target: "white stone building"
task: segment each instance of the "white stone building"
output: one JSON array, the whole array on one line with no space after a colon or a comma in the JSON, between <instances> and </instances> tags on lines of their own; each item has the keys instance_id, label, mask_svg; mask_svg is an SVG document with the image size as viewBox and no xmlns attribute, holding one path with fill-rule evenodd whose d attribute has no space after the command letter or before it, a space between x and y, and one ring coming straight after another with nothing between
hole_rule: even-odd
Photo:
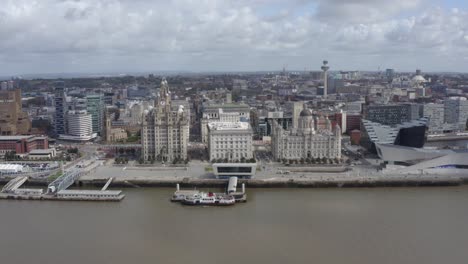
<instances>
[{"instance_id":1,"label":"white stone building","mask_svg":"<svg viewBox=\"0 0 468 264\"><path fill-rule=\"evenodd\" d=\"M187 148L189 137L189 118L187 110L182 106L172 105L169 87L166 80L162 80L159 97L155 102L155 107L149 111L145 111L142 126L142 156L145 161L150 161L154 160L170 162L177 160L183 160L187 159Z\"/></svg>"},{"instance_id":2,"label":"white stone building","mask_svg":"<svg viewBox=\"0 0 468 264\"><path fill-rule=\"evenodd\" d=\"M327 127L324 129L317 129L316 125L317 121L309 110L304 107L300 114L297 128L286 130L280 125L276 121L272 121L272 151L273 155L276 160L296 160L317 158L341 159L341 130L337 124L332 132L332 129L330 120L326 119Z\"/></svg>"},{"instance_id":3,"label":"white stone building","mask_svg":"<svg viewBox=\"0 0 468 264\"><path fill-rule=\"evenodd\" d=\"M208 123L219 122L250 122L250 107L245 104L238 104L232 103L230 104L208 104L204 106L201 122L201 135L203 144L208 142Z\"/></svg>"},{"instance_id":4,"label":"white stone building","mask_svg":"<svg viewBox=\"0 0 468 264\"><path fill-rule=\"evenodd\" d=\"M208 124L209 134L209 138L208 143L210 160L225 159L229 162L233 162L237 161L239 162L253 158L253 146L252 141L253 133L249 123L247 122L213 122Z\"/></svg>"}]
</instances>

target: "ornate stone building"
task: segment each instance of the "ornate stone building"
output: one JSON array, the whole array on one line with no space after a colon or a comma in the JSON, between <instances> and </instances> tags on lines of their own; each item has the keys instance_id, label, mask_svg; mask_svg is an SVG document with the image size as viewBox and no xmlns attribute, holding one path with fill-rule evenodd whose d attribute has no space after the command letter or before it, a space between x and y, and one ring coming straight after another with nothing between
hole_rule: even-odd
<instances>
[{"instance_id":1,"label":"ornate stone building","mask_svg":"<svg viewBox=\"0 0 468 264\"><path fill-rule=\"evenodd\" d=\"M110 114L106 113L105 116L105 125L104 123L105 129L105 141L109 143L110 142L114 142L124 140L126 140L128 137L127 133L125 129L121 127L112 127Z\"/></svg>"},{"instance_id":2,"label":"ornate stone building","mask_svg":"<svg viewBox=\"0 0 468 264\"><path fill-rule=\"evenodd\" d=\"M286 130L280 125L276 121L272 121L272 149L273 155L276 160L295 160L317 158L341 159L341 130L338 125L332 130L331 122L327 118L314 116L304 105L304 109L300 113L298 121L298 127ZM325 118L324 122L327 124L325 129L318 129L317 124L324 120L320 120Z\"/></svg>"},{"instance_id":3,"label":"ornate stone building","mask_svg":"<svg viewBox=\"0 0 468 264\"><path fill-rule=\"evenodd\" d=\"M209 134L209 139L208 143L210 160L224 159L228 162L247 160L253 158L253 148L252 141L253 133L249 123L247 122L214 122L208 124Z\"/></svg>"},{"instance_id":4,"label":"ornate stone building","mask_svg":"<svg viewBox=\"0 0 468 264\"><path fill-rule=\"evenodd\" d=\"M187 159L187 148L189 137L189 121L188 110L181 105L173 105L171 101L171 94L166 80L162 80L159 96L155 101L155 106L150 110L145 110L143 118L141 136L142 134L142 158L146 161L150 161L154 160L170 162L177 160L183 160Z\"/></svg>"}]
</instances>

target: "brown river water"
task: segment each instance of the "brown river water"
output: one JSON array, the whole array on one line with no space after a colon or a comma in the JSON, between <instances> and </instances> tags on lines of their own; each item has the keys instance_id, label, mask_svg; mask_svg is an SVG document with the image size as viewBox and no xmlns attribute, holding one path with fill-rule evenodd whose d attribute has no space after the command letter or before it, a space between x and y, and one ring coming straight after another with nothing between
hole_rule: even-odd
<instances>
[{"instance_id":1,"label":"brown river water","mask_svg":"<svg viewBox=\"0 0 468 264\"><path fill-rule=\"evenodd\" d=\"M168 201L174 189L156 188L124 189L127 197L121 202L77 202L0 200L0 263L16 264L35 263L109 263L113 264L134 263L318 263L393 263L468 263L468 187L462 187L321 189L248 189L248 202L230 207L189 207Z\"/></svg>"}]
</instances>

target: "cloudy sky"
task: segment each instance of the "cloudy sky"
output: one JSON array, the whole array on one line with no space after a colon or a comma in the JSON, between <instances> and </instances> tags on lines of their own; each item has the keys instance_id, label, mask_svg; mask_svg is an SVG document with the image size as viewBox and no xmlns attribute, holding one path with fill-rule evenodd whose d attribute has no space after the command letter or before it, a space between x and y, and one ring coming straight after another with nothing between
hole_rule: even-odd
<instances>
[{"instance_id":1,"label":"cloudy sky","mask_svg":"<svg viewBox=\"0 0 468 264\"><path fill-rule=\"evenodd\" d=\"M412 71L418 67L425 71L455 71L468 72L468 1L463 0L239 0L16 0L0 0L0 75L13 75L31 73L69 73L167 71L236 71L279 70L285 65L292 70L319 70L322 59L328 59L333 70L373 70L391 68L402 71Z\"/></svg>"}]
</instances>

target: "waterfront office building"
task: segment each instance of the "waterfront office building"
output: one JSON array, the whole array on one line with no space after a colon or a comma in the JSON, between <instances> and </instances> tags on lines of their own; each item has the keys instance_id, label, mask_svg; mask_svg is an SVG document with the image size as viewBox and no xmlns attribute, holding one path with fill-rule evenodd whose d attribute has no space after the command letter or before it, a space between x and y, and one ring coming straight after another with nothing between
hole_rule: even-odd
<instances>
[{"instance_id":1,"label":"waterfront office building","mask_svg":"<svg viewBox=\"0 0 468 264\"><path fill-rule=\"evenodd\" d=\"M166 79L161 82L159 97L155 102L154 108L150 110L145 110L141 131L142 137L142 156L145 161L149 161L158 160L168 162L172 162L176 160L183 160L187 159L187 148L189 137L189 119L188 112L183 105L174 105L171 101L171 95Z\"/></svg>"},{"instance_id":2,"label":"waterfront office building","mask_svg":"<svg viewBox=\"0 0 468 264\"><path fill-rule=\"evenodd\" d=\"M374 122L377 122L382 124L391 126L400 124L404 122L408 122L412 120L415 120L421 117L422 113L421 105L415 104L395 104L391 105L385 104L387 105L365 105L363 111L364 109L364 119Z\"/></svg>"},{"instance_id":3,"label":"waterfront office building","mask_svg":"<svg viewBox=\"0 0 468 264\"><path fill-rule=\"evenodd\" d=\"M446 99L444 103L445 115L445 122L451 124L455 124L459 130L467 130L468 114L468 100L463 97L451 97Z\"/></svg>"},{"instance_id":4,"label":"waterfront office building","mask_svg":"<svg viewBox=\"0 0 468 264\"><path fill-rule=\"evenodd\" d=\"M341 128L337 125L332 131L331 121L326 118L326 128L321 128L317 127L320 118L312 115L311 111L304 106L304 108L301 112L298 122L298 127L287 130L283 128L280 124L274 120L272 122L272 151L273 155L276 160L296 160L318 158L341 159Z\"/></svg>"},{"instance_id":5,"label":"waterfront office building","mask_svg":"<svg viewBox=\"0 0 468 264\"><path fill-rule=\"evenodd\" d=\"M55 134L58 135L65 134L66 132L66 124L65 119L66 117L67 107L65 91L65 86L63 81L58 81L56 82L55 83L55 95L54 99L55 111L54 122Z\"/></svg>"},{"instance_id":6,"label":"waterfront office building","mask_svg":"<svg viewBox=\"0 0 468 264\"><path fill-rule=\"evenodd\" d=\"M88 141L95 138L98 135L92 131L92 115L87 113L85 109L80 111L68 111L67 116L67 134L59 134L59 138L64 140L79 141Z\"/></svg>"},{"instance_id":7,"label":"waterfront office building","mask_svg":"<svg viewBox=\"0 0 468 264\"><path fill-rule=\"evenodd\" d=\"M209 134L209 138L208 143L210 160L213 161L220 159L222 159L228 162L242 162L253 158L253 150L252 141L253 133L249 123L247 122L213 122L208 124Z\"/></svg>"},{"instance_id":8,"label":"waterfront office building","mask_svg":"<svg viewBox=\"0 0 468 264\"><path fill-rule=\"evenodd\" d=\"M104 117L104 105L103 96L98 94L96 95L88 95L86 98L86 109L89 114L91 114L92 118L92 132L101 135L103 131Z\"/></svg>"}]
</instances>

